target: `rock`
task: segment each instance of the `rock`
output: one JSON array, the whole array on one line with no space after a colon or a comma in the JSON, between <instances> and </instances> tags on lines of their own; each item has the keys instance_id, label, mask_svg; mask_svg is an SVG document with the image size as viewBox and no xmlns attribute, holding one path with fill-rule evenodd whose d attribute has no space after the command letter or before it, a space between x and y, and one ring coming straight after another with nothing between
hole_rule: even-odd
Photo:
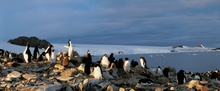
<instances>
[{"instance_id":1,"label":"rock","mask_svg":"<svg viewBox=\"0 0 220 91\"><path fill-rule=\"evenodd\" d=\"M163 89L158 87L158 88L155 89L155 91L163 91Z\"/></svg>"},{"instance_id":2,"label":"rock","mask_svg":"<svg viewBox=\"0 0 220 91\"><path fill-rule=\"evenodd\" d=\"M84 72L85 64L81 63L79 67L77 69L80 71Z\"/></svg>"},{"instance_id":3,"label":"rock","mask_svg":"<svg viewBox=\"0 0 220 91\"><path fill-rule=\"evenodd\" d=\"M132 87L134 87L139 81L140 80L135 77L133 77L131 78L126 82Z\"/></svg>"},{"instance_id":4,"label":"rock","mask_svg":"<svg viewBox=\"0 0 220 91\"><path fill-rule=\"evenodd\" d=\"M61 72L61 76L67 76L68 77L76 75L78 73L76 69L75 68L71 68L71 69L66 70L63 72Z\"/></svg>"},{"instance_id":5,"label":"rock","mask_svg":"<svg viewBox=\"0 0 220 91\"><path fill-rule=\"evenodd\" d=\"M34 47L37 46L42 49L42 48L46 49L48 45L49 44L51 44L49 42L45 40L41 40L34 36L35 37L31 37L21 36L19 37L14 39L10 39L8 42L12 44L24 46L26 46L26 43L29 42L30 46L30 47Z\"/></svg>"},{"instance_id":6,"label":"rock","mask_svg":"<svg viewBox=\"0 0 220 91\"><path fill-rule=\"evenodd\" d=\"M120 87L119 90L120 91L126 91L125 88Z\"/></svg>"},{"instance_id":7,"label":"rock","mask_svg":"<svg viewBox=\"0 0 220 91\"><path fill-rule=\"evenodd\" d=\"M21 76L21 73L17 71L14 71L10 73L6 76L9 78L17 78Z\"/></svg>"},{"instance_id":8,"label":"rock","mask_svg":"<svg viewBox=\"0 0 220 91\"><path fill-rule=\"evenodd\" d=\"M65 67L59 64L56 64L54 67L58 69L63 70L64 68Z\"/></svg>"},{"instance_id":9,"label":"rock","mask_svg":"<svg viewBox=\"0 0 220 91\"><path fill-rule=\"evenodd\" d=\"M103 89L107 87L107 86L111 84L110 82L106 80L106 81L100 83L97 85L101 86L101 89Z\"/></svg>"},{"instance_id":10,"label":"rock","mask_svg":"<svg viewBox=\"0 0 220 91\"><path fill-rule=\"evenodd\" d=\"M114 85L115 84L112 84L108 85L108 86L106 90L107 91L118 91L119 89L120 88Z\"/></svg>"},{"instance_id":11,"label":"rock","mask_svg":"<svg viewBox=\"0 0 220 91\"><path fill-rule=\"evenodd\" d=\"M56 77L57 80L64 81L69 81L73 79L73 77L61 76Z\"/></svg>"},{"instance_id":12,"label":"rock","mask_svg":"<svg viewBox=\"0 0 220 91\"><path fill-rule=\"evenodd\" d=\"M60 91L63 86L63 85L59 83L55 83L55 84L44 85L40 86L27 86L19 88L19 90L17 91Z\"/></svg>"},{"instance_id":13,"label":"rock","mask_svg":"<svg viewBox=\"0 0 220 91\"><path fill-rule=\"evenodd\" d=\"M110 79L114 79L114 77L110 75L108 71L106 71L101 74L103 74L103 78L109 80Z\"/></svg>"},{"instance_id":14,"label":"rock","mask_svg":"<svg viewBox=\"0 0 220 91\"><path fill-rule=\"evenodd\" d=\"M199 85L199 81L197 80L191 80L188 85L188 88L191 89L194 87L196 87L196 85Z\"/></svg>"},{"instance_id":15,"label":"rock","mask_svg":"<svg viewBox=\"0 0 220 91\"><path fill-rule=\"evenodd\" d=\"M36 74L24 74L21 76L29 81L31 79L36 79L37 78Z\"/></svg>"}]
</instances>

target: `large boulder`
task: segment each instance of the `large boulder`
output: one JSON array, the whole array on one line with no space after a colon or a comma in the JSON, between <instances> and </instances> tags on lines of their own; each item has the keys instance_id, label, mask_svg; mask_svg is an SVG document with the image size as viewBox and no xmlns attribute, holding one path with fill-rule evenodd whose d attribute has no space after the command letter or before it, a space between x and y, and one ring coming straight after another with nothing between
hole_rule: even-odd
<instances>
[{"instance_id":1,"label":"large boulder","mask_svg":"<svg viewBox=\"0 0 220 91\"><path fill-rule=\"evenodd\" d=\"M49 42L45 40L41 40L38 38L34 36L32 37L21 36L19 37L14 39L10 39L8 42L12 44L24 46L26 46L26 43L29 42L30 46L30 47L34 47L37 46L42 49L42 48L46 49L48 45L49 44L51 44Z\"/></svg>"}]
</instances>

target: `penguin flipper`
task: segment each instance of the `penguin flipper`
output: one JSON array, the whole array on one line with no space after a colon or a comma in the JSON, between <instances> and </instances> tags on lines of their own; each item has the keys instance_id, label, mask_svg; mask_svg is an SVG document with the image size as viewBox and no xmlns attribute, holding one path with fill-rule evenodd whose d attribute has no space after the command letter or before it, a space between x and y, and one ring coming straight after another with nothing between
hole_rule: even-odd
<instances>
[{"instance_id":1,"label":"penguin flipper","mask_svg":"<svg viewBox=\"0 0 220 91\"><path fill-rule=\"evenodd\" d=\"M69 48L69 46L67 46L65 45L65 46L62 47Z\"/></svg>"}]
</instances>

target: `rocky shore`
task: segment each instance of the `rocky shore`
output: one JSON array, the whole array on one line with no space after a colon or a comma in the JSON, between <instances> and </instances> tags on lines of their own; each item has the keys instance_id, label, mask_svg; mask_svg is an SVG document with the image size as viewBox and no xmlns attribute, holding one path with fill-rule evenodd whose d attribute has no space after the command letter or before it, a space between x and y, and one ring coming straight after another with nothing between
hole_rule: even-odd
<instances>
[{"instance_id":1,"label":"rocky shore","mask_svg":"<svg viewBox=\"0 0 220 91\"><path fill-rule=\"evenodd\" d=\"M37 62L34 61L30 63L20 63L11 58L2 56L1 59L0 72L0 90L11 91L199 91L219 91L220 89L219 72L215 72L216 74L215 78L212 78L212 74L208 72L200 73L196 73L197 76L198 74L201 78L196 77L195 78L195 73L188 73L185 74L186 78L186 82L182 84L177 84L177 72L175 68L169 67L165 68L169 70L169 76L167 77L160 73L156 72L155 68L143 68L139 65L131 68L129 73L126 73L123 69L112 66L106 69L106 68L101 67L102 71L102 78L97 78L93 72L94 68L91 65L91 74L87 75L84 69L86 64L81 63L77 63L80 59L76 56L72 59L68 61L67 66L63 65L63 60L58 54L56 63L51 63L47 61L43 61Z\"/></svg>"}]
</instances>

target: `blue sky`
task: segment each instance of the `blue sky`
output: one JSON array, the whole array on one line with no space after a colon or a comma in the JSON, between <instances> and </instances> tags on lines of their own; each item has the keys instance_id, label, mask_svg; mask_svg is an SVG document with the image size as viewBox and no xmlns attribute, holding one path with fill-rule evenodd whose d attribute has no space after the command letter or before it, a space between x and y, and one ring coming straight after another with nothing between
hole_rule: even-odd
<instances>
[{"instance_id":1,"label":"blue sky","mask_svg":"<svg viewBox=\"0 0 220 91\"><path fill-rule=\"evenodd\" d=\"M0 0L0 27L1 33L0 38L4 41L15 38L19 36L36 36L41 39L45 39L51 42L61 42L66 43L69 38L71 39L73 43L84 44L103 44L138 45L161 46L183 45L194 46L201 44L212 47L220 47L220 0Z\"/></svg>"}]
</instances>

